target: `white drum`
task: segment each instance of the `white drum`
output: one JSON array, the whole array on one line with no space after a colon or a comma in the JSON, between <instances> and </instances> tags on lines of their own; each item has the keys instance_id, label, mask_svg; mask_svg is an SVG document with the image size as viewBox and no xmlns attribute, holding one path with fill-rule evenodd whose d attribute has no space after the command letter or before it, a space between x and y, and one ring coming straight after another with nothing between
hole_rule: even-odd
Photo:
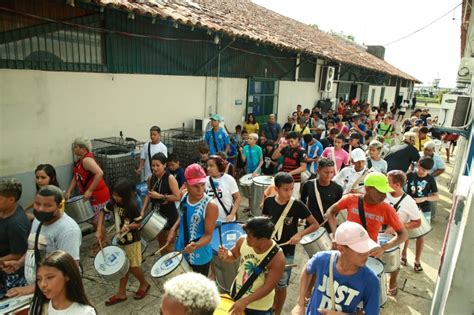
<instances>
[{"instance_id":1,"label":"white drum","mask_svg":"<svg viewBox=\"0 0 474 315\"><path fill-rule=\"evenodd\" d=\"M380 259L384 262L384 269L386 273L390 273L396 271L400 269L400 250L399 246L395 246L384 251ZM389 234L379 233L378 236L378 242L381 246L390 241L394 236Z\"/></svg>"},{"instance_id":2,"label":"white drum","mask_svg":"<svg viewBox=\"0 0 474 315\"><path fill-rule=\"evenodd\" d=\"M148 246L148 242L143 239L141 239L141 250L142 254L145 252ZM117 236L114 236L111 243L113 244L111 245L119 246L118 241L118 240Z\"/></svg>"},{"instance_id":3,"label":"white drum","mask_svg":"<svg viewBox=\"0 0 474 315\"><path fill-rule=\"evenodd\" d=\"M263 175L259 176L257 176L253 178L252 198L252 202L250 206L252 216L257 216L261 215L261 212L260 205L262 202L265 189L269 186L273 184L274 180L273 176Z\"/></svg>"},{"instance_id":4,"label":"white drum","mask_svg":"<svg viewBox=\"0 0 474 315\"><path fill-rule=\"evenodd\" d=\"M415 239L425 235L431 232L432 228L430 224L423 214L421 212L421 225L418 227L414 229L408 229L408 231L409 239Z\"/></svg>"},{"instance_id":5,"label":"white drum","mask_svg":"<svg viewBox=\"0 0 474 315\"><path fill-rule=\"evenodd\" d=\"M33 297L33 294L29 294L29 295L10 298L7 298L0 301L0 314L29 314L28 310L28 306L31 302Z\"/></svg>"},{"instance_id":6,"label":"white drum","mask_svg":"<svg viewBox=\"0 0 474 315\"><path fill-rule=\"evenodd\" d=\"M246 174L239 179L239 183L241 187L242 193L242 195L248 199L250 198L252 191L252 185L253 183L252 178L253 178L252 174Z\"/></svg>"},{"instance_id":7,"label":"white drum","mask_svg":"<svg viewBox=\"0 0 474 315\"><path fill-rule=\"evenodd\" d=\"M110 245L105 247L95 255L94 264L96 270L105 280L110 281L116 281L124 277L127 273L129 269L130 264L125 252L119 247L114 245Z\"/></svg>"},{"instance_id":8,"label":"white drum","mask_svg":"<svg viewBox=\"0 0 474 315\"><path fill-rule=\"evenodd\" d=\"M319 229L313 232L302 237L300 243L304 248L310 258L315 254L320 251L332 250L332 241L324 227L320 227Z\"/></svg>"},{"instance_id":9,"label":"white drum","mask_svg":"<svg viewBox=\"0 0 474 315\"><path fill-rule=\"evenodd\" d=\"M369 257L367 261L366 266L370 268L371 270L375 272L375 273L379 279L380 287L380 295L379 299L380 303L380 306L382 306L386 303L387 299L387 287L385 274L384 270L384 266L382 261L378 259L373 257Z\"/></svg>"},{"instance_id":10,"label":"white drum","mask_svg":"<svg viewBox=\"0 0 474 315\"><path fill-rule=\"evenodd\" d=\"M161 279L163 280L174 277L181 274L192 271L192 269L187 262L182 254L177 254L179 253L175 251L166 254L159 259L153 266L151 270L151 275L154 280Z\"/></svg>"}]
</instances>

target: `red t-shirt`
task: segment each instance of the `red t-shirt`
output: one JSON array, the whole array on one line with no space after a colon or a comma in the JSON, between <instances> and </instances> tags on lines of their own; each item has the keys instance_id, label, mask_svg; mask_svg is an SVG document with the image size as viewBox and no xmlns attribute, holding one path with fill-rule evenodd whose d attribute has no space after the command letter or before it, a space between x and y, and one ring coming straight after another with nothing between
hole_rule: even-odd
<instances>
[{"instance_id":1,"label":"red t-shirt","mask_svg":"<svg viewBox=\"0 0 474 315\"><path fill-rule=\"evenodd\" d=\"M75 163L73 169L73 175L79 187L81 194L84 194L93 182L94 174L84 168L83 163L83 158L89 157L95 160L94 155L90 152L76 162ZM103 178L102 178L98 185L92 193L91 199L90 201L93 206L102 204L108 201L110 194L107 186Z\"/></svg>"},{"instance_id":2,"label":"red t-shirt","mask_svg":"<svg viewBox=\"0 0 474 315\"><path fill-rule=\"evenodd\" d=\"M369 204L364 201L364 209L367 227L367 231L371 239L377 242L378 234L380 231L383 224L390 226L396 231L402 230L403 225L395 210L392 206L385 202L375 205ZM362 225L359 214L358 203L359 194L346 194L341 200L336 203L338 211L343 209L347 209L348 215L347 220L350 221L355 222Z\"/></svg>"}]
</instances>

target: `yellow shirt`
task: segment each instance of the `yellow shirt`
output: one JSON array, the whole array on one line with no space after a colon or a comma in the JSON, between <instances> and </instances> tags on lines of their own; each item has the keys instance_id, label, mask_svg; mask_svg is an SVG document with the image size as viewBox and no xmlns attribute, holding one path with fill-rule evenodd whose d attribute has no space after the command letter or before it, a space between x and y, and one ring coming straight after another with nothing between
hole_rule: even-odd
<instances>
[{"instance_id":1,"label":"yellow shirt","mask_svg":"<svg viewBox=\"0 0 474 315\"><path fill-rule=\"evenodd\" d=\"M246 240L244 240L240 249L240 264L238 273L231 287L237 286L235 292L237 293L245 282L251 275L254 270L271 250L276 243L272 240L272 246L266 251L264 253L258 254L248 245ZM268 310L272 307L275 293L274 288L271 292L262 298L249 304L247 308L255 310L261 310L263 311ZM248 296L252 294L264 284L266 276L268 272L268 267L265 267L265 269L257 278L252 285L242 297Z\"/></svg>"},{"instance_id":2,"label":"yellow shirt","mask_svg":"<svg viewBox=\"0 0 474 315\"><path fill-rule=\"evenodd\" d=\"M295 125L294 131L300 134L300 135L304 135L309 134L311 133L309 127L307 126L306 125L302 131L302 129L300 125L301 124L296 124L298 125Z\"/></svg>"},{"instance_id":3,"label":"yellow shirt","mask_svg":"<svg viewBox=\"0 0 474 315\"><path fill-rule=\"evenodd\" d=\"M415 147L416 147L418 151L422 151L423 149L424 144L429 141L431 141L431 138L428 136L427 135L425 139L420 139L417 137L416 136Z\"/></svg>"},{"instance_id":4,"label":"yellow shirt","mask_svg":"<svg viewBox=\"0 0 474 315\"><path fill-rule=\"evenodd\" d=\"M248 124L246 121L243 125L243 129L245 129L250 135L250 133L254 133L258 134L259 132L259 125L257 121L255 124Z\"/></svg>"}]
</instances>

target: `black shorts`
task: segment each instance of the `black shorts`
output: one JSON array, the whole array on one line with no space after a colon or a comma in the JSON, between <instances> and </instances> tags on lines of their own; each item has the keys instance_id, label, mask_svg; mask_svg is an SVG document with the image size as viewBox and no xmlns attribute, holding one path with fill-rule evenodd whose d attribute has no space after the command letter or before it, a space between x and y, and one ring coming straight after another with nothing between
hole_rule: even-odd
<instances>
[{"instance_id":1,"label":"black shorts","mask_svg":"<svg viewBox=\"0 0 474 315\"><path fill-rule=\"evenodd\" d=\"M211 262L209 262L203 265L191 265L190 263L190 266L194 272L199 273L207 277L208 277L209 273L210 265Z\"/></svg>"}]
</instances>

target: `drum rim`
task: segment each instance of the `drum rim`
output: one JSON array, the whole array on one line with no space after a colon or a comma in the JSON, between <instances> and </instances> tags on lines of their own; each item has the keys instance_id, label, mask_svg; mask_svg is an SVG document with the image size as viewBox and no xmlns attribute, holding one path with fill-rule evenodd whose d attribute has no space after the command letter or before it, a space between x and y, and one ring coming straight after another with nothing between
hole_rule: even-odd
<instances>
[{"instance_id":1,"label":"drum rim","mask_svg":"<svg viewBox=\"0 0 474 315\"><path fill-rule=\"evenodd\" d=\"M263 185L264 186L271 185L274 178L274 176L266 175L260 175L252 178L252 182L255 184ZM270 182L260 182L259 183L258 178L262 178L260 177L264 177L270 180Z\"/></svg>"},{"instance_id":2,"label":"drum rim","mask_svg":"<svg viewBox=\"0 0 474 315\"><path fill-rule=\"evenodd\" d=\"M302 245L306 245L311 243L315 241L320 239L326 232L327 235L327 231L324 227L320 227L315 231L305 235L301 238L300 242ZM308 239L310 234L316 233L323 228L324 231L320 233L319 237L308 242L303 242L304 239Z\"/></svg>"},{"instance_id":3,"label":"drum rim","mask_svg":"<svg viewBox=\"0 0 474 315\"><path fill-rule=\"evenodd\" d=\"M385 270L384 263L381 259L375 257L369 256L367 262L366 261L366 266L376 273L376 274L378 277L382 274L383 274ZM379 273L376 272L376 271L369 267L369 263L368 265L369 260L375 260L379 262L380 262L380 263L382 267L382 271Z\"/></svg>"},{"instance_id":4,"label":"drum rim","mask_svg":"<svg viewBox=\"0 0 474 315\"><path fill-rule=\"evenodd\" d=\"M116 247L120 249L124 254L125 259L124 262L128 260L128 258L124 250L119 246L110 244L111 245L104 246L102 250L98 251L95 257L94 258L94 267L99 274L104 277L107 277L115 274L123 268L124 267L119 268L118 270L114 272L109 274L105 274L101 273L98 271L95 263L98 256L102 256L101 251L109 247ZM105 261L104 262L105 264Z\"/></svg>"},{"instance_id":5,"label":"drum rim","mask_svg":"<svg viewBox=\"0 0 474 315\"><path fill-rule=\"evenodd\" d=\"M400 246L398 245L395 246L385 250L384 253L388 253L398 250L396 249L400 249ZM379 236L377 240L378 240L378 244L381 246L384 244L381 244L379 239L380 235L384 236L385 235L389 235L391 234L387 234L385 233L381 232L378 234ZM392 237L387 241L389 241L395 237L397 237L392 235ZM384 245L386 243L385 241Z\"/></svg>"},{"instance_id":6,"label":"drum rim","mask_svg":"<svg viewBox=\"0 0 474 315\"><path fill-rule=\"evenodd\" d=\"M73 196L69 198L66 202L66 204L71 203L84 199L84 195L75 195L77 196Z\"/></svg>"},{"instance_id":7,"label":"drum rim","mask_svg":"<svg viewBox=\"0 0 474 315\"><path fill-rule=\"evenodd\" d=\"M253 181L253 174L251 173L247 174L246 174L239 178L239 183L243 186L248 186L252 185ZM245 181L247 182L242 182Z\"/></svg>"},{"instance_id":8,"label":"drum rim","mask_svg":"<svg viewBox=\"0 0 474 315\"><path fill-rule=\"evenodd\" d=\"M181 258L179 262L174 268L170 269L167 273L160 276L154 276L152 273L156 264L161 260L168 255L173 253L173 255L176 254L177 251L173 251L173 252L168 253L164 256L160 257L153 265L150 271L150 275L154 278L161 278L166 276L173 272L180 266L181 266L183 260L185 259L183 254L181 253L175 256L177 258L179 258L181 255Z\"/></svg>"},{"instance_id":9,"label":"drum rim","mask_svg":"<svg viewBox=\"0 0 474 315\"><path fill-rule=\"evenodd\" d=\"M409 239L416 239L420 237L424 236L428 234L432 231L433 228L431 226L430 229L426 232L422 234L415 237L409 236Z\"/></svg>"}]
</instances>

